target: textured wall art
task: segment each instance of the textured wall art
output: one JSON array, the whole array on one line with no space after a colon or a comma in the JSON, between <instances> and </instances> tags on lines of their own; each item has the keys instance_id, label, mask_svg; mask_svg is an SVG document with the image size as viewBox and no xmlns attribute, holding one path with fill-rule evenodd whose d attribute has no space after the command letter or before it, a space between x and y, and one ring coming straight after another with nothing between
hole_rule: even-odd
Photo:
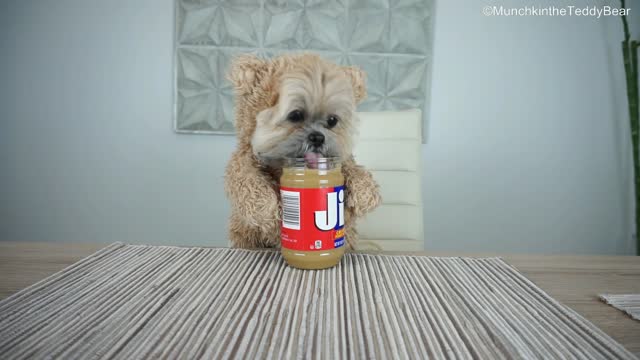
<instances>
[{"instance_id":1,"label":"textured wall art","mask_svg":"<svg viewBox=\"0 0 640 360\"><path fill-rule=\"evenodd\" d=\"M175 128L177 132L194 133L233 134L233 91L225 76L229 64L234 55L242 53L253 53L266 58L285 52L312 51L343 65L357 65L368 73L368 99L358 107L358 111L401 110L411 108L426 108L430 70L432 18L433 0L258 0L202 1L176 0L175 43Z\"/></svg>"}]
</instances>

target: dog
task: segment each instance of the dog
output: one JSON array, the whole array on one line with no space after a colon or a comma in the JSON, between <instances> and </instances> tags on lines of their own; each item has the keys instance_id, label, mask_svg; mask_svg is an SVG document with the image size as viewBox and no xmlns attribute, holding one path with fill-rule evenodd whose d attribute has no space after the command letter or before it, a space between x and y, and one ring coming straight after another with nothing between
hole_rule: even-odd
<instances>
[{"instance_id":1,"label":"dog","mask_svg":"<svg viewBox=\"0 0 640 360\"><path fill-rule=\"evenodd\" d=\"M235 122L238 144L226 168L225 177L225 190L231 205L231 214L229 224L229 236L234 247L247 248L280 247L280 215L279 180L285 158L305 158L310 161L322 157L334 157L341 160L346 189L345 210L345 238L347 249L354 248L357 241L356 220L375 208L381 201L378 186L369 172L355 162L352 154L354 137L357 131L359 122L355 106L366 97L364 72L358 68L336 65L314 54L282 55L268 61L251 55L245 55L235 58L229 71L228 78L234 86L236 99L236 117Z\"/></svg>"}]
</instances>

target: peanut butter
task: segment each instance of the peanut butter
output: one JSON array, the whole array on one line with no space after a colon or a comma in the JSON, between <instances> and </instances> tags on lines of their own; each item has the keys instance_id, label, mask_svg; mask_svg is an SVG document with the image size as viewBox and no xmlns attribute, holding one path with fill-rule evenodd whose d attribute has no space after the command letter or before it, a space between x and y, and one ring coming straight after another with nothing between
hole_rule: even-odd
<instances>
[{"instance_id":1,"label":"peanut butter","mask_svg":"<svg viewBox=\"0 0 640 360\"><path fill-rule=\"evenodd\" d=\"M280 180L282 204L281 252L286 262L291 266L303 269L320 269L332 267L338 264L345 250L344 225L344 201L345 197L344 182L340 165L336 158L289 159L283 170Z\"/></svg>"}]
</instances>

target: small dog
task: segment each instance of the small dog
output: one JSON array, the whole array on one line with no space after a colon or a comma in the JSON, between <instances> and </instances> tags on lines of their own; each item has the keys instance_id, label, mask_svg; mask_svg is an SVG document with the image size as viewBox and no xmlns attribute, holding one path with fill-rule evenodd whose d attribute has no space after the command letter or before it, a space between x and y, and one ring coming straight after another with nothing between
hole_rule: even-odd
<instances>
[{"instance_id":1,"label":"small dog","mask_svg":"<svg viewBox=\"0 0 640 360\"><path fill-rule=\"evenodd\" d=\"M236 125L238 145L226 169L225 186L232 208L229 228L231 240L234 246L248 248L280 246L280 217L279 180L285 158L298 157L313 161L319 157L336 157L341 159L347 193L345 215L345 238L348 248L353 248L356 242L355 220L375 208L380 202L378 187L369 172L355 163L352 154L353 139L358 127L356 104L364 99L366 95L363 72L359 68L338 66L312 54L286 55L267 61L248 55L236 58L228 75L236 90Z\"/></svg>"}]
</instances>

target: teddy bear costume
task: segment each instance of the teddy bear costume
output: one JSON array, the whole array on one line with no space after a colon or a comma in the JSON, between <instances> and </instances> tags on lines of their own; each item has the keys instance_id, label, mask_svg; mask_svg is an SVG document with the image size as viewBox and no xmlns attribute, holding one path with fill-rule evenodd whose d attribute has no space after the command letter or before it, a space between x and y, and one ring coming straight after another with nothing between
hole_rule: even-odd
<instances>
[{"instance_id":1,"label":"teddy bear costume","mask_svg":"<svg viewBox=\"0 0 640 360\"><path fill-rule=\"evenodd\" d=\"M270 60L263 60L251 55L244 55L234 59L228 77L235 89L237 147L227 166L225 176L225 191L231 203L231 213L229 225L230 239L234 247L249 248L280 247L280 236L281 216L279 186L280 169L271 169L262 165L253 153L251 139L256 127L256 117L261 111L274 106L277 102L281 75L305 63L321 62L325 65L339 67L350 79L356 103L360 103L366 97L365 76L361 69L332 64L313 54L282 55ZM342 173L344 177L347 197L345 203L345 239L348 249L353 249L357 241L356 220L377 207L381 200L378 187L370 172L357 164L351 155L342 162Z\"/></svg>"}]
</instances>

